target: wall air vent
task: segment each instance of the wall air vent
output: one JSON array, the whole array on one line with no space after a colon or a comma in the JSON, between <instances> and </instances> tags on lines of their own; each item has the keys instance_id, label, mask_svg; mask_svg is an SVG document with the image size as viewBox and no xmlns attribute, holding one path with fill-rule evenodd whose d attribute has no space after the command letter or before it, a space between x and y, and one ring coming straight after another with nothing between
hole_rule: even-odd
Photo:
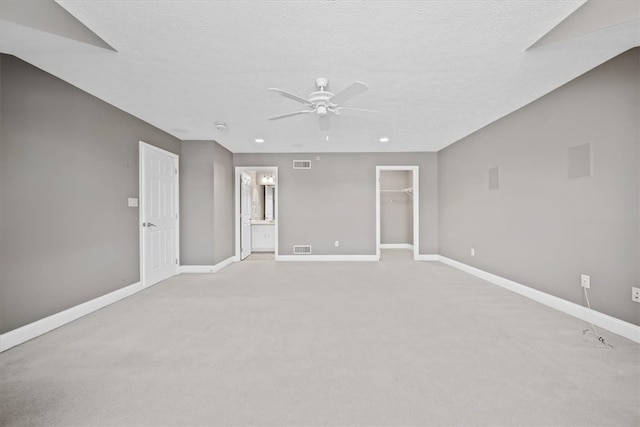
<instances>
[{"instance_id":1,"label":"wall air vent","mask_svg":"<svg viewBox=\"0 0 640 427\"><path fill-rule=\"evenodd\" d=\"M311 245L294 245L293 248L293 254L310 254L312 253L312 249Z\"/></svg>"},{"instance_id":2,"label":"wall air vent","mask_svg":"<svg viewBox=\"0 0 640 427\"><path fill-rule=\"evenodd\" d=\"M495 189L499 189L499 167L495 167L490 169L489 170L489 189L491 190Z\"/></svg>"},{"instance_id":3,"label":"wall air vent","mask_svg":"<svg viewBox=\"0 0 640 427\"><path fill-rule=\"evenodd\" d=\"M568 148L568 178L570 179L582 177L589 177L592 175L591 166L591 143L586 143L584 144Z\"/></svg>"},{"instance_id":4,"label":"wall air vent","mask_svg":"<svg viewBox=\"0 0 640 427\"><path fill-rule=\"evenodd\" d=\"M293 169L311 169L311 161L309 160L293 160Z\"/></svg>"}]
</instances>

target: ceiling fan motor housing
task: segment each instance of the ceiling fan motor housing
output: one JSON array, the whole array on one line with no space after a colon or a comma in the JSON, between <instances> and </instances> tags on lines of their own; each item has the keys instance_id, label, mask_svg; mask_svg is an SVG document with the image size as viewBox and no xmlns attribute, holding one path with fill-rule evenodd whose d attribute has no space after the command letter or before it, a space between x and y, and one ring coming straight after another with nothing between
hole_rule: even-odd
<instances>
[{"instance_id":1,"label":"ceiling fan motor housing","mask_svg":"<svg viewBox=\"0 0 640 427\"><path fill-rule=\"evenodd\" d=\"M326 84L327 79L321 79L321 78L316 81L320 89L319 91L313 92L309 95L309 102L314 105L316 113L321 116L325 116L329 111L333 111L332 108L334 105L328 101L335 95L331 92L325 91L321 85L320 87L321 82Z\"/></svg>"},{"instance_id":2,"label":"ceiling fan motor housing","mask_svg":"<svg viewBox=\"0 0 640 427\"><path fill-rule=\"evenodd\" d=\"M315 92L312 92L309 96L309 101L314 104L318 104L327 103L328 100L334 96L334 94L330 92L326 91L319 91Z\"/></svg>"}]
</instances>

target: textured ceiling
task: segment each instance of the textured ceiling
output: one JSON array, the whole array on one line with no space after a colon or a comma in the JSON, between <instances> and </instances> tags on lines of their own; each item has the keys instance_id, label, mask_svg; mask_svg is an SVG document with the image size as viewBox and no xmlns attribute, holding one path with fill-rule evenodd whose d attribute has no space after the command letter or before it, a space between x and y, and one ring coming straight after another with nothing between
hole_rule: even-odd
<instances>
[{"instance_id":1,"label":"textured ceiling","mask_svg":"<svg viewBox=\"0 0 640 427\"><path fill-rule=\"evenodd\" d=\"M104 48L47 29L40 21L37 25L11 18L0 8L0 51L12 54L181 139L186 140L215 140L234 152L303 152L436 151L538 98L617 55L640 44L640 28L637 14L604 16L599 23L598 14L588 14L588 23L568 19L585 1L166 1L58 0L58 4L115 50ZM318 118L311 114L267 122L268 117L300 110L305 107L266 88L275 87L306 97L315 87L317 77L329 78L329 91L338 92L356 80L367 83L370 90L343 103L348 106L379 110L383 114L354 114L331 117L332 126L328 134L319 130ZM552 30L558 31L565 19L572 27L540 45L535 43ZM611 1L611 7L638 11L640 1ZM224 132L215 128L215 121L227 122ZM386 144L378 141L383 136L391 139ZM265 139L265 144L255 144L255 138Z\"/></svg>"}]
</instances>

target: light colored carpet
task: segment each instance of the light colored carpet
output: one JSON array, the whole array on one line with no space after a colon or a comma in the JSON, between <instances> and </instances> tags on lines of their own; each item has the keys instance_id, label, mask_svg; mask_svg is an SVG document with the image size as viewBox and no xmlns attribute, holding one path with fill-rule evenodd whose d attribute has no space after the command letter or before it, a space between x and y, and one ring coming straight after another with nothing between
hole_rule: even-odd
<instances>
[{"instance_id":1,"label":"light colored carpet","mask_svg":"<svg viewBox=\"0 0 640 427\"><path fill-rule=\"evenodd\" d=\"M247 257L244 261L273 261L275 260L275 256L274 252L253 252L252 254Z\"/></svg>"},{"instance_id":2,"label":"light colored carpet","mask_svg":"<svg viewBox=\"0 0 640 427\"><path fill-rule=\"evenodd\" d=\"M609 350L588 345L582 340L585 323L439 263L409 261L406 251L385 251L381 263L288 262L261 261L236 263L215 274L180 275L36 339L0 354L0 425L281 425L640 425L640 345L605 331L604 335L616 348Z\"/></svg>"}]
</instances>

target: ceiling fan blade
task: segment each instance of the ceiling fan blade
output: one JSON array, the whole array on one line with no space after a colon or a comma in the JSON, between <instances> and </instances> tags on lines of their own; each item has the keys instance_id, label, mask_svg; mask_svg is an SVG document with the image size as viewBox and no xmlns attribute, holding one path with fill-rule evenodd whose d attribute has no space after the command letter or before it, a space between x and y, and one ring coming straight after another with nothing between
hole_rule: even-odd
<instances>
[{"instance_id":1,"label":"ceiling fan blade","mask_svg":"<svg viewBox=\"0 0 640 427\"><path fill-rule=\"evenodd\" d=\"M334 111L335 111L335 113L339 115L341 110L345 110L358 111L372 113L382 113L381 111L365 109L360 108L346 107L337 107Z\"/></svg>"},{"instance_id":2,"label":"ceiling fan blade","mask_svg":"<svg viewBox=\"0 0 640 427\"><path fill-rule=\"evenodd\" d=\"M296 95L280 89L274 88L269 88L269 90L275 91L279 93L283 96L306 105L314 105L311 103L306 99Z\"/></svg>"},{"instance_id":3,"label":"ceiling fan blade","mask_svg":"<svg viewBox=\"0 0 640 427\"><path fill-rule=\"evenodd\" d=\"M319 119L320 130L324 131L328 131L330 128L330 123L328 114L323 116L320 116Z\"/></svg>"},{"instance_id":4,"label":"ceiling fan blade","mask_svg":"<svg viewBox=\"0 0 640 427\"><path fill-rule=\"evenodd\" d=\"M290 113L272 117L267 119L268 120L277 120L289 117L304 114L311 113L315 112L312 110L305 110L301 111Z\"/></svg>"},{"instance_id":5,"label":"ceiling fan blade","mask_svg":"<svg viewBox=\"0 0 640 427\"><path fill-rule=\"evenodd\" d=\"M366 91L368 87L365 83L357 81L346 88L336 94L330 98L330 102L335 104L339 104L348 99L358 95Z\"/></svg>"}]
</instances>

